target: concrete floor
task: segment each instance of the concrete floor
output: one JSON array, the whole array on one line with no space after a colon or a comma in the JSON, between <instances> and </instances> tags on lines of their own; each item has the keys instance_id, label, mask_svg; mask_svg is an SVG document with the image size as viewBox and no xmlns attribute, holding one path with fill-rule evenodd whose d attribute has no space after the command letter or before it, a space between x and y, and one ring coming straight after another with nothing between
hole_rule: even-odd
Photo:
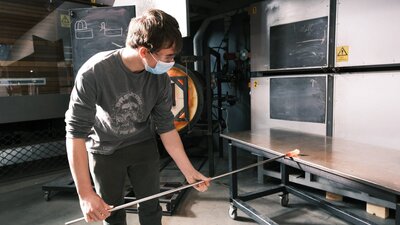
<instances>
[{"instance_id":1,"label":"concrete floor","mask_svg":"<svg viewBox=\"0 0 400 225\"><path fill-rule=\"evenodd\" d=\"M51 173L22 180L1 184L0 191L0 225L50 225L63 224L68 221L78 218L82 216L80 210L76 194L71 192L58 192L52 195L50 201L45 201L43 197L42 185L57 178L69 174L68 170ZM163 216L163 225L179 225L183 224L208 225L244 225L257 224L240 211L238 211L238 219L233 220L228 216L229 202L229 197L228 178L222 178L219 180L214 181L208 191L204 193L200 193L191 188L187 190L179 203L173 216ZM281 207L278 194L265 197L249 202L254 208L267 215L280 224L289 225L299 224L316 225L331 225L335 224L340 225L348 224L317 208L292 195L290 197L289 207ZM250 169L239 174L240 182L239 191L245 191L256 190L266 185L257 184L257 178L255 169ZM219 158L217 161L216 175L221 174L227 171L227 160ZM128 213L128 225L134 225L138 224L137 214L133 213ZM254 162L252 156L244 156L242 161L239 162L239 166L244 166ZM207 175L208 165L206 164L201 171ZM98 222L90 224L97 225L103 224ZM80 225L86 224L85 222L75 224ZM169 176L174 173L169 172Z\"/></svg>"}]
</instances>

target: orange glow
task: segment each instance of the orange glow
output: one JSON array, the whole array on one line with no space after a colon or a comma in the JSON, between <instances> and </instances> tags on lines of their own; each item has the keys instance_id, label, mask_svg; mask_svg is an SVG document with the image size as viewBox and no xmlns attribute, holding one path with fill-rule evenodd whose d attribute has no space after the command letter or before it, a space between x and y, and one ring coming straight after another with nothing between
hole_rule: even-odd
<instances>
[{"instance_id":1,"label":"orange glow","mask_svg":"<svg viewBox=\"0 0 400 225\"><path fill-rule=\"evenodd\" d=\"M194 83L190 76L186 75L188 74L181 69L174 67L167 72L170 77L175 77L184 76L188 77L188 101L189 115L190 113L189 120L191 121L195 115L197 109L198 103L198 97L196 88ZM180 130L188 125L189 121L174 121L175 128L179 131ZM178 96L179 88L175 88L175 96ZM179 117L181 118L185 118L185 114L184 113ZM183 81L179 79L178 83L179 81L183 86Z\"/></svg>"}]
</instances>

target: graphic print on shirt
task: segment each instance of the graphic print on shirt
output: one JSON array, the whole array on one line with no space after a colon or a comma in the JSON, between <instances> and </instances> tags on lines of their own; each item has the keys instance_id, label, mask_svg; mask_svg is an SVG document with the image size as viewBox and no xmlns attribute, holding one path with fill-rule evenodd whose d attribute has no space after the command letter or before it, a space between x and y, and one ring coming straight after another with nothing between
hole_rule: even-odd
<instances>
[{"instance_id":1,"label":"graphic print on shirt","mask_svg":"<svg viewBox=\"0 0 400 225\"><path fill-rule=\"evenodd\" d=\"M135 123L142 122L144 118L143 109L143 101L142 97L134 93L130 92L125 94L124 94L119 98L117 100L112 111L111 115L103 110L100 106L95 107L97 108L96 117L100 119L95 122L97 123L101 123L101 126L106 127L106 129L112 130L114 134L119 135L125 135L130 134L136 131Z\"/></svg>"},{"instance_id":2,"label":"graphic print on shirt","mask_svg":"<svg viewBox=\"0 0 400 225\"><path fill-rule=\"evenodd\" d=\"M118 99L115 105L113 116L112 116L114 124L114 128L116 129L116 133L123 135L133 133L136 127L134 124L138 122L142 122L144 118L143 111L143 101L142 97L137 94L131 92L124 95Z\"/></svg>"}]
</instances>

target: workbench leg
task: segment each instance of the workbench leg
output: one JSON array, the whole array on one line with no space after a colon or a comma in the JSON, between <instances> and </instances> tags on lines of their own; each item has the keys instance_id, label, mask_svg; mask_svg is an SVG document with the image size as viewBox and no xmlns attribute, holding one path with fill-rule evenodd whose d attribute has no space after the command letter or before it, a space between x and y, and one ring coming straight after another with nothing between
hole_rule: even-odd
<instances>
[{"instance_id":1,"label":"workbench leg","mask_svg":"<svg viewBox=\"0 0 400 225\"><path fill-rule=\"evenodd\" d=\"M396 205L396 209L395 222L396 225L400 225L400 195L398 198L398 201Z\"/></svg>"},{"instance_id":2,"label":"workbench leg","mask_svg":"<svg viewBox=\"0 0 400 225\"><path fill-rule=\"evenodd\" d=\"M284 163L280 163L281 173L281 183L284 185L288 185L289 183L289 174L287 168L287 167Z\"/></svg>"},{"instance_id":3,"label":"workbench leg","mask_svg":"<svg viewBox=\"0 0 400 225\"><path fill-rule=\"evenodd\" d=\"M287 167L284 163L280 163L281 175L281 184L284 184L282 185L287 186L289 183L289 175ZM280 196L280 200L281 204L283 207L287 207L289 202L289 194L287 190L285 189Z\"/></svg>"},{"instance_id":4,"label":"workbench leg","mask_svg":"<svg viewBox=\"0 0 400 225\"><path fill-rule=\"evenodd\" d=\"M234 146L233 146L231 142L229 142L228 151L229 167L229 171L233 171L237 169L237 148ZM238 188L237 186L238 182L237 177L237 173L235 173L230 175L230 183L229 188L230 186L230 198L233 199L237 198L238 194Z\"/></svg>"},{"instance_id":5,"label":"workbench leg","mask_svg":"<svg viewBox=\"0 0 400 225\"><path fill-rule=\"evenodd\" d=\"M257 167L257 173L258 183L263 184L265 183L264 169L264 165L263 164L258 166ZM262 156L257 156L257 162L260 162L264 160L264 157Z\"/></svg>"}]
</instances>

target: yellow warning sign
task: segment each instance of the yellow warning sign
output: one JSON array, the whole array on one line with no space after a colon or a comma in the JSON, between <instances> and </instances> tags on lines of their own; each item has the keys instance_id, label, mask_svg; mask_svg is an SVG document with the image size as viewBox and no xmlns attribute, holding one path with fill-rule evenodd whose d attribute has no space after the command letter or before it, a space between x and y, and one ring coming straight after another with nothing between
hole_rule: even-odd
<instances>
[{"instance_id":1,"label":"yellow warning sign","mask_svg":"<svg viewBox=\"0 0 400 225\"><path fill-rule=\"evenodd\" d=\"M348 62L349 52L349 46L340 46L336 47L336 62Z\"/></svg>"},{"instance_id":2,"label":"yellow warning sign","mask_svg":"<svg viewBox=\"0 0 400 225\"><path fill-rule=\"evenodd\" d=\"M65 14L62 14L60 15L61 27L69 28L71 23L70 16Z\"/></svg>"},{"instance_id":3,"label":"yellow warning sign","mask_svg":"<svg viewBox=\"0 0 400 225\"><path fill-rule=\"evenodd\" d=\"M257 7L253 7L252 10L252 14L257 14Z\"/></svg>"}]
</instances>

